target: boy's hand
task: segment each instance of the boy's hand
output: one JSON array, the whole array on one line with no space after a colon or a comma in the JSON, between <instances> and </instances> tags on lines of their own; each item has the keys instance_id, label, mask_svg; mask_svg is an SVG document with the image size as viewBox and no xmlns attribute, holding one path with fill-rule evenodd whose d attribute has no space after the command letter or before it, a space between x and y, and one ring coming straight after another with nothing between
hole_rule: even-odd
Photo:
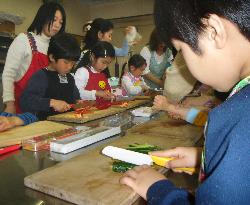
<instances>
[{"instance_id":1,"label":"boy's hand","mask_svg":"<svg viewBox=\"0 0 250 205\"><path fill-rule=\"evenodd\" d=\"M165 96L159 95L157 95L154 99L153 105L153 109L160 110L169 111L168 108L170 104Z\"/></svg>"},{"instance_id":2,"label":"boy's hand","mask_svg":"<svg viewBox=\"0 0 250 205\"><path fill-rule=\"evenodd\" d=\"M148 154L162 157L171 157L176 158L176 159L169 161L165 166L166 168L170 168L177 172L184 172L180 170L174 170L174 168L189 167L199 167L201 159L202 148L192 147L178 147L176 148L164 151L159 151L151 152ZM186 173L191 174L190 172L186 172Z\"/></svg>"},{"instance_id":3,"label":"boy's hand","mask_svg":"<svg viewBox=\"0 0 250 205\"><path fill-rule=\"evenodd\" d=\"M0 116L0 131L4 131L14 127L17 126L23 125L25 123L18 117L14 117L16 116L10 117Z\"/></svg>"},{"instance_id":4,"label":"boy's hand","mask_svg":"<svg viewBox=\"0 0 250 205\"><path fill-rule=\"evenodd\" d=\"M113 94L107 90L104 91L100 90L98 91L96 91L96 95L97 97L101 97L105 99L113 99L115 97L114 94Z\"/></svg>"},{"instance_id":5,"label":"boy's hand","mask_svg":"<svg viewBox=\"0 0 250 205\"><path fill-rule=\"evenodd\" d=\"M137 166L130 170L126 172L120 180L120 184L124 184L130 187L141 196L146 200L147 200L146 197L147 192L150 186L156 182L163 179L166 179L165 176L164 176L149 166L147 165L143 165L141 166Z\"/></svg>"},{"instance_id":6,"label":"boy's hand","mask_svg":"<svg viewBox=\"0 0 250 205\"><path fill-rule=\"evenodd\" d=\"M54 108L55 111L60 112L64 112L68 111L71 107L69 104L64 101L60 100L51 99L50 102L50 107Z\"/></svg>"}]
</instances>

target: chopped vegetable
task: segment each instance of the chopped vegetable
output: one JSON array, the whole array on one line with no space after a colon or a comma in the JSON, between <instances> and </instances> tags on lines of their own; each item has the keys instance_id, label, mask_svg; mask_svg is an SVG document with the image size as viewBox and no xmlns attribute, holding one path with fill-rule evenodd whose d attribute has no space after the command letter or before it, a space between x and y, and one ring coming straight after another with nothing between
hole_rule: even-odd
<instances>
[{"instance_id":1,"label":"chopped vegetable","mask_svg":"<svg viewBox=\"0 0 250 205\"><path fill-rule=\"evenodd\" d=\"M157 146L148 144L141 144L135 143L130 145L126 148L129 150L141 153L148 154L148 152L159 150L161 149ZM131 169L137 165L135 165L130 163L119 161L114 161L112 165L112 170L115 172L122 172L122 173L127 171L127 170Z\"/></svg>"},{"instance_id":2,"label":"chopped vegetable","mask_svg":"<svg viewBox=\"0 0 250 205\"><path fill-rule=\"evenodd\" d=\"M123 173L130 169L131 169L137 165L135 165L130 163L119 161L114 161L112 165L112 169L114 172L118 172Z\"/></svg>"},{"instance_id":3,"label":"chopped vegetable","mask_svg":"<svg viewBox=\"0 0 250 205\"><path fill-rule=\"evenodd\" d=\"M135 144L128 145L130 146L126 149L133 151L141 153L148 154L148 152L160 150L160 148L154 145L146 144L139 144L135 143Z\"/></svg>"}]
</instances>

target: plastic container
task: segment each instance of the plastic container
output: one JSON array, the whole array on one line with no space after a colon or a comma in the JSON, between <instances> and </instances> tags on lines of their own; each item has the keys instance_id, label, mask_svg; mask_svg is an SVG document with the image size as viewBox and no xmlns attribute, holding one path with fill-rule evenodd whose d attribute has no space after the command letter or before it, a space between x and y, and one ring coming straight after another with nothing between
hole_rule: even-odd
<instances>
[{"instance_id":1,"label":"plastic container","mask_svg":"<svg viewBox=\"0 0 250 205\"><path fill-rule=\"evenodd\" d=\"M49 150L50 146L50 142L53 140L66 138L71 136L80 132L80 129L74 128L70 128L66 129L38 136L33 137L22 141L22 148L26 150L33 151L45 150Z\"/></svg>"}]
</instances>

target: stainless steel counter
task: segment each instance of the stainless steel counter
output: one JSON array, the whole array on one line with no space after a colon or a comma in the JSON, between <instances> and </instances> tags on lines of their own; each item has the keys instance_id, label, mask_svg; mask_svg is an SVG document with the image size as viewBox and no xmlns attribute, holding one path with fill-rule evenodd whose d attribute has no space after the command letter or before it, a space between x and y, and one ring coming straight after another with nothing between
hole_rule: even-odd
<instances>
[{"instance_id":1,"label":"stainless steel counter","mask_svg":"<svg viewBox=\"0 0 250 205\"><path fill-rule=\"evenodd\" d=\"M160 114L155 115L151 118L135 118L130 115L130 110L120 114L90 122L83 125L90 126L95 126L99 124L111 125L115 126L121 123L123 132L121 135L113 137L95 144L68 154L66 155L61 155L53 153L52 154L48 151L30 152L31 151L20 150L4 155L0 156L0 205L66 205L71 204L61 200L39 192L30 189L25 187L23 181L24 177L34 173L52 166L60 161L69 159L79 154L87 151L92 149L101 144L108 143L122 136L127 129L137 123L142 123L145 121L151 120L157 118Z\"/></svg>"}]
</instances>

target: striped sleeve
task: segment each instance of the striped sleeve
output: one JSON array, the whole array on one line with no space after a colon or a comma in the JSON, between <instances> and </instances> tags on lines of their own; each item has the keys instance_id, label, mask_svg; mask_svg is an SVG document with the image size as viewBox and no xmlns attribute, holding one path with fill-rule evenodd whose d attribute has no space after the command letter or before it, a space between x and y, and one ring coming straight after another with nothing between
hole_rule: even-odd
<instances>
[{"instance_id":1,"label":"striped sleeve","mask_svg":"<svg viewBox=\"0 0 250 205\"><path fill-rule=\"evenodd\" d=\"M17 118L18 116L22 121L23 119L24 125L32 124L31 123L38 121L38 118L34 115L32 113L26 112L27 113L17 114Z\"/></svg>"}]
</instances>

